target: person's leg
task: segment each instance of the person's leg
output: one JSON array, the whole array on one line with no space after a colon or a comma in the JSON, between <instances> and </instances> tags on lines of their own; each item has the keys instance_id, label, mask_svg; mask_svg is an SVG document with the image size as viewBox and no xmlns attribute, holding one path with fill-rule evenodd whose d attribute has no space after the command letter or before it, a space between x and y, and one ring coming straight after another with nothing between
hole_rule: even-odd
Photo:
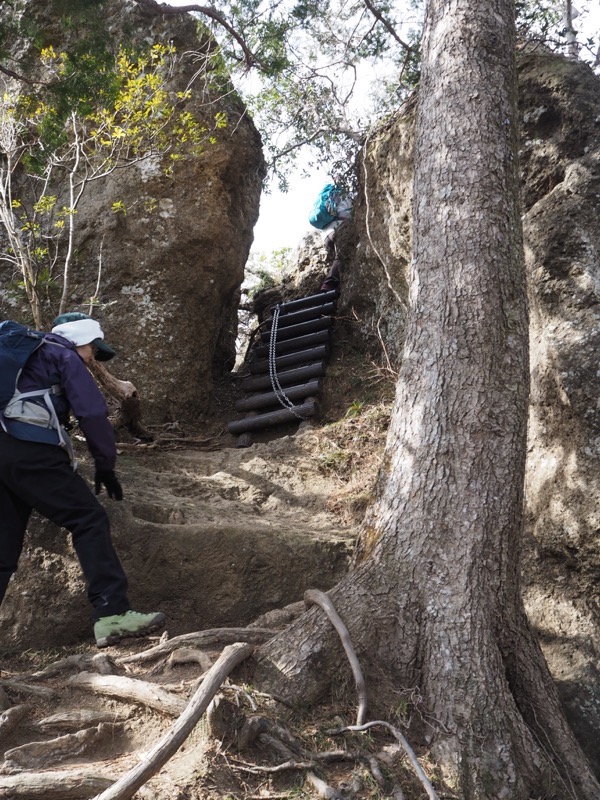
<instances>
[{"instance_id":1,"label":"person's leg","mask_svg":"<svg viewBox=\"0 0 600 800\"><path fill-rule=\"evenodd\" d=\"M341 260L339 256L337 245L337 232L338 228L342 223L337 221L332 224L332 228L325 238L324 243L326 247L328 261L332 262L331 267L327 276L321 285L320 292L327 292L333 290L339 290L340 282L340 272Z\"/></svg>"},{"instance_id":2,"label":"person's leg","mask_svg":"<svg viewBox=\"0 0 600 800\"><path fill-rule=\"evenodd\" d=\"M335 256L335 228L331 228L325 237L323 241L327 254L327 258L330 262Z\"/></svg>"},{"instance_id":3,"label":"person's leg","mask_svg":"<svg viewBox=\"0 0 600 800\"><path fill-rule=\"evenodd\" d=\"M130 608L127 596L127 579L112 543L108 516L81 476L73 470L65 452L58 447L30 442L23 442L6 437L2 442L3 448L12 454L12 466L2 474L4 487L16 497L24 507L32 508L57 525L66 528L72 535L73 543L87 583L88 597L94 609L94 617L122 614Z\"/></svg>"},{"instance_id":4,"label":"person's leg","mask_svg":"<svg viewBox=\"0 0 600 800\"><path fill-rule=\"evenodd\" d=\"M2 483L0 466L0 517L2 521L0 527L0 606L6 592L11 576L16 570L22 550L27 523L31 509L15 495Z\"/></svg>"},{"instance_id":5,"label":"person's leg","mask_svg":"<svg viewBox=\"0 0 600 800\"><path fill-rule=\"evenodd\" d=\"M71 533L74 548L77 554L87 585L88 598L94 609L93 618L123 613L130 608L127 596L128 582L122 566L113 546L108 515L80 475L67 464L61 476L55 469L48 477L47 486L52 483L53 491L38 499L33 505L36 510L56 524L67 529Z\"/></svg>"},{"instance_id":6,"label":"person's leg","mask_svg":"<svg viewBox=\"0 0 600 800\"><path fill-rule=\"evenodd\" d=\"M26 506L33 508L56 524L69 530L88 586L88 596L94 608L96 644L101 648L129 637L143 636L162 627L165 623L165 616L160 612L144 614L130 610L127 594L127 579L112 544L108 516L81 476L73 471L67 454L58 447L14 440L6 436L0 443L2 452L0 462L11 466L0 474L6 487Z\"/></svg>"}]
</instances>

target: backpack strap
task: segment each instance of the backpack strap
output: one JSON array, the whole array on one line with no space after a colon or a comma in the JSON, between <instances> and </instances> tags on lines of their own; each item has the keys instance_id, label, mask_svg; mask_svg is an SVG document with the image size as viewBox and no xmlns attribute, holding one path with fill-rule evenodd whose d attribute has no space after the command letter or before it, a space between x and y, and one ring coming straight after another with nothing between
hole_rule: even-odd
<instances>
[{"instance_id":1,"label":"backpack strap","mask_svg":"<svg viewBox=\"0 0 600 800\"><path fill-rule=\"evenodd\" d=\"M11 432L19 438L56 444L66 450L69 455L73 470L77 470L77 462L71 440L67 432L58 419L55 407L50 397L65 394L60 384L55 384L50 387L24 392L16 391L10 402L37 398L43 401L48 410L52 424L52 428L45 428L25 421L13 420L8 419L8 428L4 416L0 414L0 424L3 430L10 434ZM66 346L44 337L40 341L38 346L44 345L55 345L62 348L66 348ZM20 370L16 380L17 385L21 372Z\"/></svg>"}]
</instances>

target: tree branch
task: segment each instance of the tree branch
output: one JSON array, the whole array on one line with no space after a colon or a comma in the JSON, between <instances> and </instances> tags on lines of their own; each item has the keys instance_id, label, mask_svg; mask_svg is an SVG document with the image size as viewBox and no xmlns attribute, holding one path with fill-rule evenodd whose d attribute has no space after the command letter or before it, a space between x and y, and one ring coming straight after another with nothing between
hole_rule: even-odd
<instances>
[{"instance_id":1,"label":"tree branch","mask_svg":"<svg viewBox=\"0 0 600 800\"><path fill-rule=\"evenodd\" d=\"M46 82L33 80L6 67L0 64L0 72L12 78L30 85L48 85Z\"/></svg>"},{"instance_id":2,"label":"tree branch","mask_svg":"<svg viewBox=\"0 0 600 800\"><path fill-rule=\"evenodd\" d=\"M409 51L413 51L413 47L401 39L391 24L373 4L370 0L364 0L364 2L367 7L375 17L375 18L381 22L395 40L404 48Z\"/></svg>"},{"instance_id":3,"label":"tree branch","mask_svg":"<svg viewBox=\"0 0 600 800\"><path fill-rule=\"evenodd\" d=\"M222 14L212 7L203 6L195 4L191 4L177 7L172 7L165 3L160 3L155 0L135 0L136 4L141 8L153 14L159 15L167 15L171 16L191 12L197 12L217 22L223 29L227 31L238 44L243 52L246 65L248 69L257 66L261 66L261 62L248 47L243 38L225 18Z\"/></svg>"}]
</instances>

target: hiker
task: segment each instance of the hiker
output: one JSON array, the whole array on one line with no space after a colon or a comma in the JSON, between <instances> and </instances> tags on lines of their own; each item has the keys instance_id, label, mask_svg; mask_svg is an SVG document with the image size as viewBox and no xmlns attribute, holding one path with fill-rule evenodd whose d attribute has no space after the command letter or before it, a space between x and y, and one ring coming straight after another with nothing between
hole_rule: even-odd
<instances>
[{"instance_id":1,"label":"hiker","mask_svg":"<svg viewBox=\"0 0 600 800\"><path fill-rule=\"evenodd\" d=\"M336 233L341 224L351 217L352 197L341 188L339 179L334 177L333 182L326 185L320 193L309 215L309 223L319 229L324 234L324 242L327 252L328 260L332 262L329 273L320 288L321 293L333 290L339 290L341 261L336 244Z\"/></svg>"},{"instance_id":2,"label":"hiker","mask_svg":"<svg viewBox=\"0 0 600 800\"><path fill-rule=\"evenodd\" d=\"M30 514L34 510L69 531L87 584L87 595L93 607L94 633L98 648L112 645L125 638L142 636L159 629L166 623L162 612L144 614L131 610L127 596L128 581L112 543L108 515L78 472L65 426L68 422L70 409L77 419L95 464L95 495L104 488L111 499L122 501L122 487L115 473L116 443L105 400L86 366L93 360L108 361L116 352L104 342L104 334L99 323L85 314L71 312L55 318L51 332L27 359L17 379L17 391L23 393L50 388L44 398L18 398L16 394L0 415L0 506L2 513L0 536L0 604L4 596L11 576L16 571ZM58 421L54 427L39 422L44 412ZM22 329L17 323L5 322L0 327L11 326Z\"/></svg>"}]
</instances>

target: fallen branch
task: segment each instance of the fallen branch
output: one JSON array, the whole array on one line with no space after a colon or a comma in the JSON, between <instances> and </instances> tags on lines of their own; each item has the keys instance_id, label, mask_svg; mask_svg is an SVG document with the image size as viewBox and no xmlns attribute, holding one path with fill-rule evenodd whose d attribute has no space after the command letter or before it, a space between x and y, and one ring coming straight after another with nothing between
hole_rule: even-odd
<instances>
[{"instance_id":1,"label":"fallen branch","mask_svg":"<svg viewBox=\"0 0 600 800\"><path fill-rule=\"evenodd\" d=\"M350 638L348 631L327 594L319 590L308 590L304 596L305 604L317 604L323 609L339 635L341 641L352 669L357 689L359 701L356 725L362 725L366 716L367 700L365 683L361 668Z\"/></svg>"},{"instance_id":2,"label":"fallen branch","mask_svg":"<svg viewBox=\"0 0 600 800\"><path fill-rule=\"evenodd\" d=\"M329 731L328 734L335 735L345 732L358 732L366 730L378 725L387 728L393 735L403 748L417 776L425 789L430 800L440 800L432 785L421 766L411 746L401 732L396 728L385 721L376 720L360 725L348 726L341 729Z\"/></svg>"},{"instance_id":3,"label":"fallen branch","mask_svg":"<svg viewBox=\"0 0 600 800\"><path fill-rule=\"evenodd\" d=\"M0 776L0 799L5 800L86 800L93 794L103 790L112 783L113 779L80 770L72 771L58 771L34 773L21 773L10 776Z\"/></svg>"},{"instance_id":4,"label":"fallen branch","mask_svg":"<svg viewBox=\"0 0 600 800\"><path fill-rule=\"evenodd\" d=\"M174 650L182 646L210 647L216 645L228 645L243 642L255 645L261 644L276 635L276 630L256 628L219 628L180 635L139 653L123 657L117 660L118 664L144 663L169 654Z\"/></svg>"},{"instance_id":5,"label":"fallen branch","mask_svg":"<svg viewBox=\"0 0 600 800\"><path fill-rule=\"evenodd\" d=\"M148 682L125 677L112 675L108 676L89 673L81 673L69 679L68 683L78 689L87 689L96 694L118 697L119 699L144 705L169 716L177 716L183 712L187 705L186 701L154 684Z\"/></svg>"},{"instance_id":6,"label":"fallen branch","mask_svg":"<svg viewBox=\"0 0 600 800\"><path fill-rule=\"evenodd\" d=\"M95 798L93 800L126 800L134 795L171 757L180 747L195 727L225 679L234 668L252 654L254 648L248 644L236 643L226 648L207 674L202 684L191 699L185 710L170 730L147 754L144 761Z\"/></svg>"}]
</instances>

